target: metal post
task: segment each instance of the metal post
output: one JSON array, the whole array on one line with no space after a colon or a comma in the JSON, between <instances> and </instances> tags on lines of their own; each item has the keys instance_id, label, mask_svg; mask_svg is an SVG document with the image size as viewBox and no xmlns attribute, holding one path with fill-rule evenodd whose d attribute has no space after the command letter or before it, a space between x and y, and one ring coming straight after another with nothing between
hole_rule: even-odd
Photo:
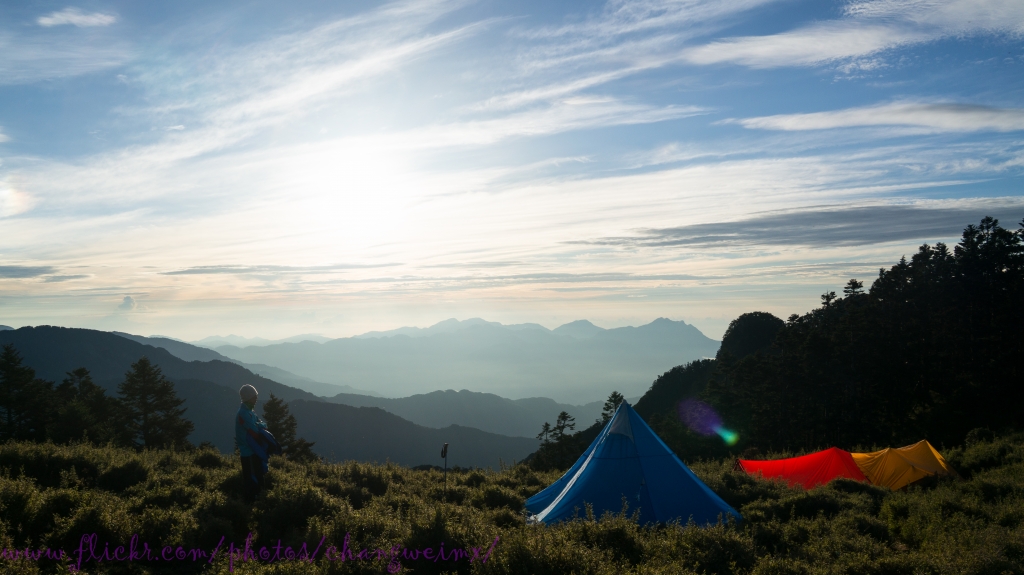
<instances>
[{"instance_id":1,"label":"metal post","mask_svg":"<svg viewBox=\"0 0 1024 575\"><path fill-rule=\"evenodd\" d=\"M448 443L444 443L442 450L441 455L444 459L444 482L443 501L446 502L447 482L447 459Z\"/></svg>"}]
</instances>

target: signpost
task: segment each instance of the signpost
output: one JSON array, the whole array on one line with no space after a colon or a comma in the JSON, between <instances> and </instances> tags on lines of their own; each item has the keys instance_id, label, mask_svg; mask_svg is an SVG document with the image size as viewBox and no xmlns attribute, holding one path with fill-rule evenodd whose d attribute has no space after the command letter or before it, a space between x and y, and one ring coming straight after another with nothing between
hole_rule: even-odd
<instances>
[{"instance_id":1,"label":"signpost","mask_svg":"<svg viewBox=\"0 0 1024 575\"><path fill-rule=\"evenodd\" d=\"M448 443L444 443L441 452L441 457L444 458L444 493L443 491L444 500L446 503L447 480L447 461Z\"/></svg>"}]
</instances>

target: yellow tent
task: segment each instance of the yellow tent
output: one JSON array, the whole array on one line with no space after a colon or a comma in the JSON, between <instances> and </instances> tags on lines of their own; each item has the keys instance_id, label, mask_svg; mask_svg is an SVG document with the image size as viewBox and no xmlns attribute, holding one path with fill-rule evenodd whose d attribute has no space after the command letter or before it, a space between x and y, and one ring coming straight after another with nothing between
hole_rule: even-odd
<instances>
[{"instance_id":1,"label":"yellow tent","mask_svg":"<svg viewBox=\"0 0 1024 575\"><path fill-rule=\"evenodd\" d=\"M857 465L872 484L889 487L894 490L904 487L927 476L936 475L958 475L928 441L923 440L912 445L900 448L890 448L870 453L851 453L852 457Z\"/></svg>"}]
</instances>

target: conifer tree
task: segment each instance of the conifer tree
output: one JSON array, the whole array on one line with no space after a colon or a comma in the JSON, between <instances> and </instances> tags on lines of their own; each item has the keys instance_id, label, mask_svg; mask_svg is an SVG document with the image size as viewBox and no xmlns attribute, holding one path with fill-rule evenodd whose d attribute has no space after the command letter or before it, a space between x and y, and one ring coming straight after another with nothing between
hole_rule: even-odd
<instances>
[{"instance_id":1,"label":"conifer tree","mask_svg":"<svg viewBox=\"0 0 1024 575\"><path fill-rule=\"evenodd\" d=\"M604 404L602 411L602 416L601 423L607 423L611 418L618 407L624 400L623 395L614 390Z\"/></svg>"},{"instance_id":2,"label":"conifer tree","mask_svg":"<svg viewBox=\"0 0 1024 575\"><path fill-rule=\"evenodd\" d=\"M131 366L131 370L125 374L125 380L118 386L131 443L138 447L157 448L188 445L187 437L193 430L193 423L183 417L186 409L181 407L185 400L177 398L173 383L163 376L159 367L152 364L145 356Z\"/></svg>"},{"instance_id":3,"label":"conifer tree","mask_svg":"<svg viewBox=\"0 0 1024 575\"><path fill-rule=\"evenodd\" d=\"M0 440L10 439L44 441L46 436L46 428L52 416L52 412L50 399L53 392L52 383L36 378L33 368L22 365L22 359L12 344L6 344L0 352Z\"/></svg>"},{"instance_id":4,"label":"conifer tree","mask_svg":"<svg viewBox=\"0 0 1024 575\"><path fill-rule=\"evenodd\" d=\"M264 419L267 423L267 429L275 438L282 448L287 459L299 462L307 462L319 459L311 449L315 442L309 442L301 437L297 437L297 420L289 411L287 404L271 392L270 399L263 405Z\"/></svg>"},{"instance_id":5,"label":"conifer tree","mask_svg":"<svg viewBox=\"0 0 1024 575\"><path fill-rule=\"evenodd\" d=\"M575 429L575 419L565 411L561 411L557 418L554 427L553 425L551 435L554 441L558 441L567 435L567 430L571 431Z\"/></svg>"},{"instance_id":6,"label":"conifer tree","mask_svg":"<svg viewBox=\"0 0 1024 575\"><path fill-rule=\"evenodd\" d=\"M544 422L541 432L537 435L537 439L541 441L542 446L547 446L550 442L551 426L548 422Z\"/></svg>"},{"instance_id":7,"label":"conifer tree","mask_svg":"<svg viewBox=\"0 0 1024 575\"><path fill-rule=\"evenodd\" d=\"M71 372L55 390L56 402L56 416L50 427L49 436L54 442L61 443L84 439L100 444L116 439L113 421L117 412L117 400L107 396L103 389L94 383L88 370L82 367Z\"/></svg>"}]
</instances>

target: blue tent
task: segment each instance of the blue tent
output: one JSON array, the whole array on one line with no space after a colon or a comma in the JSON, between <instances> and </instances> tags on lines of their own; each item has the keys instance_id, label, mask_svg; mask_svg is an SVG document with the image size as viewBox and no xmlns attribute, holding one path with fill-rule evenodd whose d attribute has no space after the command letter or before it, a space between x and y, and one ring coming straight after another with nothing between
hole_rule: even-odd
<instances>
[{"instance_id":1,"label":"blue tent","mask_svg":"<svg viewBox=\"0 0 1024 575\"><path fill-rule=\"evenodd\" d=\"M624 497L630 514L639 509L640 523L680 521L685 523L692 519L697 524L716 523L720 517L724 520L730 515L739 518L739 514L719 497L688 469L627 403L623 402L601 432L570 470L550 486L528 500L526 506L534 521L551 523L584 514L584 503L592 505L595 516L599 517L606 511L621 512Z\"/></svg>"}]
</instances>

